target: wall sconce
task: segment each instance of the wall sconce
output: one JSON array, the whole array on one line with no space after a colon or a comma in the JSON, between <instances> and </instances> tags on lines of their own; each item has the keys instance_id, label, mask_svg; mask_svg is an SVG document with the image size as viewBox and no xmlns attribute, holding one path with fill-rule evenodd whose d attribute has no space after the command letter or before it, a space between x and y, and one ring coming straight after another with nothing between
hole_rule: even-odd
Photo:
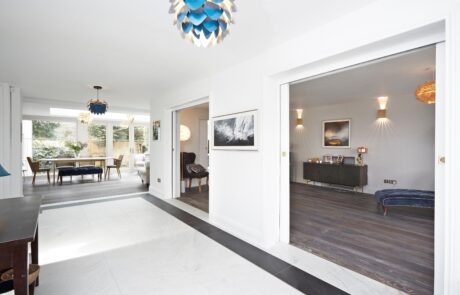
<instances>
[{"instance_id":1,"label":"wall sconce","mask_svg":"<svg viewBox=\"0 0 460 295\"><path fill-rule=\"evenodd\" d=\"M377 119L386 119L387 117L387 109L388 97L386 96L382 96L377 98L379 106L379 110L377 112Z\"/></svg>"},{"instance_id":2,"label":"wall sconce","mask_svg":"<svg viewBox=\"0 0 460 295\"><path fill-rule=\"evenodd\" d=\"M191 131L189 127L185 125L180 125L180 141L186 141L190 139L191 137Z\"/></svg>"},{"instance_id":3,"label":"wall sconce","mask_svg":"<svg viewBox=\"0 0 460 295\"><path fill-rule=\"evenodd\" d=\"M303 109L296 109L297 114L296 123L296 127L299 128L303 128L304 123L302 115L303 115Z\"/></svg>"},{"instance_id":4,"label":"wall sconce","mask_svg":"<svg viewBox=\"0 0 460 295\"><path fill-rule=\"evenodd\" d=\"M358 155L357 160L357 164L360 166L364 166L364 159L363 155L367 153L368 152L368 148L366 147L358 147L357 149Z\"/></svg>"}]
</instances>

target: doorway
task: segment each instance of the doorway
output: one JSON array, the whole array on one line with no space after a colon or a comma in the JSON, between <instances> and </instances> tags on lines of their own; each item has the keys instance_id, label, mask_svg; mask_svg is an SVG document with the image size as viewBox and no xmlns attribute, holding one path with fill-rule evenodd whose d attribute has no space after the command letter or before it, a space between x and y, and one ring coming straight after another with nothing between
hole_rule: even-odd
<instances>
[{"instance_id":1,"label":"doorway","mask_svg":"<svg viewBox=\"0 0 460 295\"><path fill-rule=\"evenodd\" d=\"M173 134L173 141L177 148L173 148L176 161L175 166L178 173L174 173L175 183L179 184L175 195L178 200L202 211L208 213L209 211L209 181L210 177L209 160L209 103L207 102L176 110L174 118L175 126Z\"/></svg>"},{"instance_id":2,"label":"doorway","mask_svg":"<svg viewBox=\"0 0 460 295\"><path fill-rule=\"evenodd\" d=\"M442 155L444 130L443 117L443 94L444 44L440 43L331 72L291 83L282 87L282 110L290 115L290 119L283 116L281 128L292 130L282 142L283 150L290 150L289 156L282 158L281 165L283 172L281 186L283 193L289 192L289 200L281 201L281 218L280 239L329 260L408 293L431 294L434 288L435 251L441 251L435 248L434 229L441 226L440 214L443 188L439 178L443 173L442 161L438 161L436 155ZM368 171L368 181L357 192L349 187L338 185L334 175L327 175L326 179L315 179L304 166L328 163L333 165L351 160L357 165L357 157L364 157ZM429 208L422 209L409 206L391 208L386 216L374 198L374 193L380 189L414 189L433 192L433 199ZM415 95L417 87L435 79L437 99L435 105L417 101ZM325 124L335 125L345 124L349 142L343 141L341 135L329 140L331 145L345 145L340 149L325 145L326 132ZM393 60L393 67L401 67L399 73L392 73L371 83L367 78L384 73L384 69L375 65ZM373 217L358 217L360 221L352 226L352 215L373 212ZM402 234L400 239L391 239L391 235L402 231L405 226L412 227L409 234ZM386 236L379 231L388 223L392 223L392 233ZM379 98L385 96L386 90L395 92L385 97L385 107L381 108ZM412 142L405 144L397 136L404 137L405 129L410 133L406 138ZM366 131L366 120L373 120L375 126ZM377 241L387 252L372 246L365 247ZM415 170L410 170L416 166L409 164L411 160L423 165ZM368 95L366 91L373 87L377 89L375 95ZM362 75L358 72L367 66L372 67ZM385 153L391 158L379 163ZM357 240L353 241L350 236L356 230ZM385 257L388 252L405 253ZM413 148L408 147L420 139L420 144ZM328 84L320 92L318 86L322 83ZM302 212L309 208L318 214ZM367 99L359 100L360 94L366 94ZM395 168L405 163L405 169ZM326 225L320 220L326 220L332 224ZM358 110L368 105L368 110ZM338 90L337 94L325 93ZM396 79L399 83L391 83L392 79ZM348 210L348 202L354 209ZM380 115L388 121L380 120ZM393 146L385 148L385 143ZM374 162L374 156L380 159ZM386 260L390 265L384 266Z\"/></svg>"}]
</instances>

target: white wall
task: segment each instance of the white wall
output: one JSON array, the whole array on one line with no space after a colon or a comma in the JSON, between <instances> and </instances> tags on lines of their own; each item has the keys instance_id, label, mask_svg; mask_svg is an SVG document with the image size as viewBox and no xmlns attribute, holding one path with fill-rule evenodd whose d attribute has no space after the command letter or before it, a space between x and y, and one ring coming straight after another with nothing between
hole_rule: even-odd
<instances>
[{"instance_id":1,"label":"white wall","mask_svg":"<svg viewBox=\"0 0 460 295\"><path fill-rule=\"evenodd\" d=\"M236 65L206 79L185 85L178 85L166 92L156 93L151 101L151 120L162 119L162 141L152 143L151 159L152 163L150 192L160 197L172 198L171 173L171 110L178 106L200 98L210 96L210 117L253 109L260 109L261 143L259 152L211 151L210 160L213 174L210 190L210 217L218 226L255 243L269 245L279 240L280 173L279 92L276 82L281 80L287 82L298 78L375 58L382 54L392 54L444 38L433 31L433 35L425 29L421 35L415 30L448 19L447 63L449 76L458 78L460 71L460 62L456 56L460 49L460 21L452 21L460 17L460 8L452 9L459 1L438 0L406 1L386 0L376 2L277 47L269 49L258 57ZM454 246L460 247L460 231L458 227L447 228L446 234L453 243L446 243L446 258L444 262L446 273L450 274L445 281L439 281L445 289L447 294L454 294L458 291L459 255ZM452 159L446 166L446 182L448 196L458 195L459 189L454 182L454 174L460 166L460 155L454 151L459 136L450 133L453 141L445 154ZM454 102L451 95L459 93L457 80L448 80L448 117L456 123L455 114L460 113L460 103ZM453 196L446 217L451 219L446 223L457 221L454 211L460 211L460 201ZM458 134L460 127L449 124L450 128ZM159 177L162 181L154 182Z\"/></svg>"},{"instance_id":2,"label":"white wall","mask_svg":"<svg viewBox=\"0 0 460 295\"><path fill-rule=\"evenodd\" d=\"M347 103L307 108L304 111L304 130L295 127L295 121L296 115L294 110L291 117L291 143L293 178L295 182L306 182L303 178L303 163L310 158L320 158L327 154L357 157L356 148L360 146L369 147L369 153L364 155L365 162L368 166L368 185L363 190L368 193L373 193L377 190L388 188L406 188L428 190L434 190L435 152L434 148L435 138L435 106L422 103L416 100L413 94L413 89L410 84L406 95L390 96L387 113L388 121L383 124L376 119L377 101L372 99L352 101ZM351 149L322 148L322 121L332 119L351 119ZM398 181L397 185L384 184L383 179L390 179Z\"/></svg>"},{"instance_id":3,"label":"white wall","mask_svg":"<svg viewBox=\"0 0 460 295\"><path fill-rule=\"evenodd\" d=\"M210 117L254 109L258 109L261 129L260 150L255 152L227 151L210 151L210 166L212 170L210 216L217 224L249 240L269 245L279 239L279 134L277 136L279 112L275 79L277 74L292 69L307 71L318 68L318 61L329 61L325 58L343 53L341 59L359 61L367 56L344 54L350 50L359 53L362 47L368 44L375 54L384 49L399 50L393 45L396 41L407 46L417 46L418 39L402 39L392 40L387 44L374 44L374 42L410 31L414 29L445 18L446 7L444 1L379 1L313 31L303 36L271 49L255 58L226 69L207 79L184 85L179 85L172 90L155 96L151 103L151 119L162 119L162 141L152 143L152 172L151 193L163 197L172 197L170 157L171 145L170 135L171 109L199 98L210 96ZM414 7L418 7L416 15L413 12ZM362 25L366 23L366 30L362 30ZM162 182L154 182L159 177Z\"/></svg>"},{"instance_id":4,"label":"white wall","mask_svg":"<svg viewBox=\"0 0 460 295\"><path fill-rule=\"evenodd\" d=\"M23 195L22 188L22 169L21 154L22 150L21 137L21 98L20 89L9 85L5 83L0 83L0 164L12 175L0 178L0 198L6 198L19 197Z\"/></svg>"}]
</instances>

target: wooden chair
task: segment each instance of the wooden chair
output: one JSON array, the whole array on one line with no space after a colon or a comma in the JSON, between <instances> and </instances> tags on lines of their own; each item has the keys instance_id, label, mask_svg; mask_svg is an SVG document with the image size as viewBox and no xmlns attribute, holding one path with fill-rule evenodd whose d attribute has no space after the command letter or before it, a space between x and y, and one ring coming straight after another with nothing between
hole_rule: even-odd
<instances>
[{"instance_id":1,"label":"wooden chair","mask_svg":"<svg viewBox=\"0 0 460 295\"><path fill-rule=\"evenodd\" d=\"M189 172L187 169L187 165L191 164L195 164L196 155L195 153L181 152L180 155L180 163L181 175L181 179L189 179L189 183L188 187L190 190L192 182L194 178L198 179L198 190L201 194L202 190L201 184L202 178L206 178L206 187L209 188L209 172L207 171L199 172L201 173Z\"/></svg>"},{"instance_id":2,"label":"wooden chair","mask_svg":"<svg viewBox=\"0 0 460 295\"><path fill-rule=\"evenodd\" d=\"M105 175L104 179L110 179L110 169L112 169L112 168L117 170L118 175L120 179L122 178L121 174L120 169L124 155L120 155L118 159L114 159L114 164L112 165L107 165L106 168Z\"/></svg>"},{"instance_id":3,"label":"wooden chair","mask_svg":"<svg viewBox=\"0 0 460 295\"><path fill-rule=\"evenodd\" d=\"M13 269L9 269L0 273L0 294L3 294L14 290L14 286L13 281L14 276ZM34 293L35 286L37 285L38 277L40 270L40 266L35 264L30 264L29 267L28 283L29 285L29 295L33 295Z\"/></svg>"},{"instance_id":4,"label":"wooden chair","mask_svg":"<svg viewBox=\"0 0 460 295\"><path fill-rule=\"evenodd\" d=\"M33 178L32 183L35 187L36 174L40 172L47 172L48 184L52 183L50 181L50 168L40 168L40 162L38 161L33 161L31 157L27 157L27 160L29 164L33 174Z\"/></svg>"}]
</instances>

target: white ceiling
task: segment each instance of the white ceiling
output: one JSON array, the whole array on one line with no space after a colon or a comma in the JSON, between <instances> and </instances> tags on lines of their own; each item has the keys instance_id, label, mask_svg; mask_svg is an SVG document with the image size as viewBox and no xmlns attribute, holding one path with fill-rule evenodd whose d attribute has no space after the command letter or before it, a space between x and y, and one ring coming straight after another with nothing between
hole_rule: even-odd
<instances>
[{"instance_id":1,"label":"white ceiling","mask_svg":"<svg viewBox=\"0 0 460 295\"><path fill-rule=\"evenodd\" d=\"M28 97L85 102L94 94L91 85L100 84L106 88L102 93L113 105L148 108L150 99L160 90L185 82L205 77L221 68L252 57L272 46L292 38L370 3L375 0L332 0L326 1L296 0L280 1L270 0L248 1L236 1L238 11L235 15L236 24L231 27L232 32L222 44L208 49L196 48L181 38L177 29L173 24L173 16L168 13L170 2L166 0L116 0L20 0L1 0L0 5L0 80L21 87L24 95Z\"/></svg>"},{"instance_id":2,"label":"white ceiling","mask_svg":"<svg viewBox=\"0 0 460 295\"><path fill-rule=\"evenodd\" d=\"M373 62L349 69L345 69L341 71L295 84L290 87L291 97L290 103L292 109L303 108L342 103L352 101L371 99L375 100L378 96L394 96L404 94L414 93L417 86L425 81L434 79L434 75L436 59L436 50L434 46L430 46L425 48Z\"/></svg>"}]
</instances>

